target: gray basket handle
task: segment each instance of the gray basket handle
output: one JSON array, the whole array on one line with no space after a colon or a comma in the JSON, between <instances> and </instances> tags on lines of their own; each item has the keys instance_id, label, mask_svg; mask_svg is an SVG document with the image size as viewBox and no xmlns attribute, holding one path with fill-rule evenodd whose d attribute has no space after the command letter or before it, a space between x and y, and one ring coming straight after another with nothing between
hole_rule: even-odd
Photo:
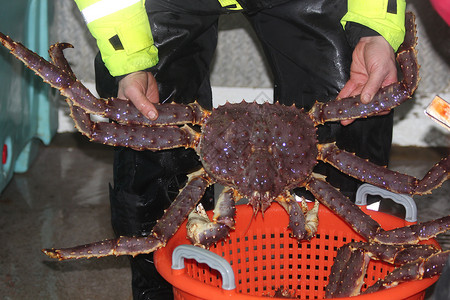
<instances>
[{"instance_id":1,"label":"gray basket handle","mask_svg":"<svg viewBox=\"0 0 450 300\"><path fill-rule=\"evenodd\" d=\"M229 263L222 257L212 252L202 248L196 246L190 245L180 245L175 248L172 254L172 269L177 270L184 269L184 259L186 258L195 260L200 263L206 263L210 267L219 271L222 277L222 289L227 290L232 290L236 288L235 281L234 273Z\"/></svg>"},{"instance_id":2,"label":"gray basket handle","mask_svg":"<svg viewBox=\"0 0 450 300\"><path fill-rule=\"evenodd\" d=\"M404 206L406 211L405 220L409 222L417 222L417 207L413 199L409 195L403 194L399 194L365 183L360 186L357 191L356 195L356 199L355 203L358 205L367 205L367 195L378 195L384 198L391 199L395 202Z\"/></svg>"}]
</instances>

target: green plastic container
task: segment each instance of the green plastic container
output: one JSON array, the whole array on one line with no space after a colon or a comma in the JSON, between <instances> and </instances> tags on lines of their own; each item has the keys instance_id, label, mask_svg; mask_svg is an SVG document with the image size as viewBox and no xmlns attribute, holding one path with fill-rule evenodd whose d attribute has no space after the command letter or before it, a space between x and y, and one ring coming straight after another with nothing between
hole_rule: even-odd
<instances>
[{"instance_id":1,"label":"green plastic container","mask_svg":"<svg viewBox=\"0 0 450 300\"><path fill-rule=\"evenodd\" d=\"M2 158L0 166L0 193L10 180L15 172L26 172L38 152L39 143L49 144L57 130L58 122L58 114L55 93L32 72L25 67L22 62L16 60L4 47L0 47L0 145L2 152ZM52 0L17 0L13 1L2 1L0 15L0 31L25 45L42 56L48 59L49 35L49 21L51 20L53 4Z\"/></svg>"}]
</instances>

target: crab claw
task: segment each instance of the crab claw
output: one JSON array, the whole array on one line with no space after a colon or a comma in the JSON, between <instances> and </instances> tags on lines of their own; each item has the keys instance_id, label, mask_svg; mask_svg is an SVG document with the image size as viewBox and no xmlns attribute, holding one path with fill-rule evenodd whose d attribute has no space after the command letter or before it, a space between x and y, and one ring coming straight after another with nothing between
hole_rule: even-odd
<instances>
[{"instance_id":1,"label":"crab claw","mask_svg":"<svg viewBox=\"0 0 450 300\"><path fill-rule=\"evenodd\" d=\"M233 228L235 223L234 219L235 211L234 191L226 187L219 197L219 198L214 211L213 221L210 220L202 205L200 204L189 214L187 226L187 234L188 238L193 244L204 248L208 248L213 244L220 240L224 239L228 236L229 230Z\"/></svg>"},{"instance_id":2,"label":"crab claw","mask_svg":"<svg viewBox=\"0 0 450 300\"><path fill-rule=\"evenodd\" d=\"M289 228L292 232L291 236L299 240L309 240L314 237L317 231L319 221L318 216L319 202L315 201L314 205L309 211L305 199L301 197L300 205L293 196L288 193L286 196L280 196L276 198L276 201L285 209L289 216Z\"/></svg>"}]
</instances>

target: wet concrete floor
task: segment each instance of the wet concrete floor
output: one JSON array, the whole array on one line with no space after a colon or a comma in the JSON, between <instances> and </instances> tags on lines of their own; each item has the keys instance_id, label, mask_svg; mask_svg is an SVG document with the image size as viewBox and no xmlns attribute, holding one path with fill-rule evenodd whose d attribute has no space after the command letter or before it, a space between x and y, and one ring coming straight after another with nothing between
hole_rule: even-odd
<instances>
[{"instance_id":1,"label":"wet concrete floor","mask_svg":"<svg viewBox=\"0 0 450 300\"><path fill-rule=\"evenodd\" d=\"M16 174L0 196L0 299L131 299L130 283L131 279L127 258L123 257L59 262L46 258L39 249L54 246L70 246L113 237L110 221L108 193L108 184L112 178L112 149L106 146L89 143L81 134L57 134L50 146L40 148L39 154L29 171L23 174ZM430 167L448 152L442 149L393 148L391 168L421 178ZM446 183L431 195L413 197L417 203L419 221L426 221L450 214L450 182ZM450 239L448 234L438 237L444 249L450 249ZM427 299L432 293L432 287L427 293Z\"/></svg>"}]
</instances>

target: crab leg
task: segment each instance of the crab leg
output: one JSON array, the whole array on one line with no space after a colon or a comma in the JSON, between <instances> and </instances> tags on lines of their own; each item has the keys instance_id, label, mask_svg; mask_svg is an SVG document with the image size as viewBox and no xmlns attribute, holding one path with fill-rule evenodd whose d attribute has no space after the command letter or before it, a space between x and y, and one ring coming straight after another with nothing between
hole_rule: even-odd
<instances>
[{"instance_id":1,"label":"crab leg","mask_svg":"<svg viewBox=\"0 0 450 300\"><path fill-rule=\"evenodd\" d=\"M75 126L79 132L88 137L90 137L93 122L92 122L89 114L84 110L80 107L72 105L74 104L68 100L67 101L67 102L70 108L70 114L73 120L74 120Z\"/></svg>"},{"instance_id":2,"label":"crab leg","mask_svg":"<svg viewBox=\"0 0 450 300\"><path fill-rule=\"evenodd\" d=\"M199 137L199 133L195 132L192 128L186 125L182 127L175 126L153 127L148 127L136 125L127 125L112 123L101 122L97 123L92 122L89 115L81 108L73 105L68 101L71 111L71 115L78 130L92 141L112 146L124 146L139 150L161 150L181 147L190 148L194 148L198 145Z\"/></svg>"},{"instance_id":3,"label":"crab leg","mask_svg":"<svg viewBox=\"0 0 450 300\"><path fill-rule=\"evenodd\" d=\"M329 276L329 281L325 291L326 298L345 297L359 295L370 258L382 260L400 267L390 274L398 274L402 273L411 275L411 270L414 275L410 280L419 279L414 277L419 272L410 266L417 264L417 262L439 254L440 250L431 245L382 245L374 243L352 242L343 246L339 249ZM380 284L376 283L371 289L376 291ZM398 283L400 278L394 279L392 275L386 275ZM438 257L443 258L439 255L432 259L434 264ZM385 282L392 282L386 280L380 280L380 283ZM436 273L428 272L430 277ZM443 259L438 265L445 263Z\"/></svg>"},{"instance_id":4,"label":"crab leg","mask_svg":"<svg viewBox=\"0 0 450 300\"><path fill-rule=\"evenodd\" d=\"M91 128L93 123L90 118L90 114L85 111L85 110L78 106L74 106L70 99L66 97L66 101L70 108L71 112L71 116L75 123L75 126L83 135L90 136ZM60 43L51 46L48 51L51 59L55 65L62 71L66 73L74 79L72 80L76 80L76 77L70 65L66 59L63 54L63 50L67 48L72 48L73 46L67 43Z\"/></svg>"},{"instance_id":5,"label":"crab leg","mask_svg":"<svg viewBox=\"0 0 450 300\"><path fill-rule=\"evenodd\" d=\"M174 102L170 103L155 104L158 114L158 118L155 120L150 120L143 116L129 100L124 100L116 98L107 99L107 107L102 116L117 121L122 124L138 124L150 126L161 125L180 125L190 123L195 125L202 124L204 119L211 113L204 109L196 102L189 104L179 104Z\"/></svg>"},{"instance_id":6,"label":"crab leg","mask_svg":"<svg viewBox=\"0 0 450 300\"><path fill-rule=\"evenodd\" d=\"M309 240L314 237L317 231L318 221L318 201L316 201L314 206L309 212L305 201L302 198L302 205L301 207L292 195L288 194L287 196L280 196L275 199L281 206L285 209L289 216L289 224L288 228L292 231L292 236L298 240Z\"/></svg>"},{"instance_id":7,"label":"crab leg","mask_svg":"<svg viewBox=\"0 0 450 300\"><path fill-rule=\"evenodd\" d=\"M31 69L47 83L53 87L59 89L62 95L69 98L75 103L82 103L83 108L89 112L101 112L105 110L106 106L104 101L96 98L74 77L72 72L64 72L57 66L47 61L21 44L14 41L9 37L0 32L0 40L5 47L17 58L23 62L27 67ZM65 48L69 47L67 44L61 47Z\"/></svg>"},{"instance_id":8,"label":"crab leg","mask_svg":"<svg viewBox=\"0 0 450 300\"><path fill-rule=\"evenodd\" d=\"M96 257L96 258L115 255L115 256L126 255L134 255L145 253L150 253L164 246L163 242L152 236L142 237L125 237L121 236L120 238L105 240L84 245L77 246L69 248L55 249L56 248L48 249L43 249L42 252L51 258L62 260L70 259L91 258Z\"/></svg>"},{"instance_id":9,"label":"crab leg","mask_svg":"<svg viewBox=\"0 0 450 300\"><path fill-rule=\"evenodd\" d=\"M370 162L340 149L333 143L318 145L320 159L332 165L343 172L353 177L363 181L386 189L397 193L406 194L415 194L420 195L430 193L433 189L437 188L450 177L450 156L444 158L438 163L430 169L423 179L419 180L414 177L396 172Z\"/></svg>"},{"instance_id":10,"label":"crab leg","mask_svg":"<svg viewBox=\"0 0 450 300\"><path fill-rule=\"evenodd\" d=\"M372 259L381 260L387 262L396 266L400 266L418 259L421 257L427 257L436 253L441 252L441 250L432 245L424 244L405 244L407 245L399 244L392 244L390 245L374 243L354 242L348 244L354 249L358 248L363 250L368 253Z\"/></svg>"},{"instance_id":11,"label":"crab leg","mask_svg":"<svg viewBox=\"0 0 450 300\"><path fill-rule=\"evenodd\" d=\"M446 251L433 254L429 257L421 258L395 269L384 278L379 280L373 285L364 291L362 294L366 294L389 288L397 285L402 282L427 278L429 278L442 273L442 272L450 254L450 250Z\"/></svg>"},{"instance_id":12,"label":"crab leg","mask_svg":"<svg viewBox=\"0 0 450 300\"><path fill-rule=\"evenodd\" d=\"M211 222L205 211L201 206L191 212L188 219L187 228L187 235L189 239L194 245L206 248L208 248L214 243L227 237L230 229L234 228L235 223L234 218L236 210L235 207L235 203L238 196L234 190L226 186L219 197L214 210L213 221Z\"/></svg>"},{"instance_id":13,"label":"crab leg","mask_svg":"<svg viewBox=\"0 0 450 300\"><path fill-rule=\"evenodd\" d=\"M88 114L95 114L121 122L125 124L160 125L179 125L189 123L198 124L210 114L197 103L188 104L188 105L172 103L164 104L156 104L159 116L157 120L152 121L140 114L131 101L113 98L109 99L101 99L97 98L76 78L62 52L64 49L73 47L67 43L57 44L51 47L49 52L54 64L47 61L21 44L14 41L9 37L0 32L0 40L5 47L18 59L22 61L27 67L31 69L47 83L59 90L62 95L68 98L73 105L82 107Z\"/></svg>"},{"instance_id":14,"label":"crab leg","mask_svg":"<svg viewBox=\"0 0 450 300\"><path fill-rule=\"evenodd\" d=\"M422 223L399 228L387 231L383 231L376 234L371 240L378 243L387 244L395 244L399 243L408 244L415 244L423 240L427 240L440 234L450 230L450 216L446 216L439 219L426 222Z\"/></svg>"},{"instance_id":15,"label":"crab leg","mask_svg":"<svg viewBox=\"0 0 450 300\"><path fill-rule=\"evenodd\" d=\"M414 14L408 13L406 19L406 33L404 41L398 52L396 59L403 73L403 80L380 89L369 104L363 104L360 99L360 95L343 99L336 99L326 103L316 102L309 114L317 125L325 122L334 121L338 121L346 119L354 119L374 115L382 111L389 110L401 104L410 98L417 87L419 81L417 55L415 48L416 42L416 31L414 19Z\"/></svg>"},{"instance_id":16,"label":"crab leg","mask_svg":"<svg viewBox=\"0 0 450 300\"><path fill-rule=\"evenodd\" d=\"M366 272L368 262L370 258L385 261L399 267L367 290L372 292L395 285L401 282L431 277L440 273L445 264L450 251L443 252L439 249L431 245L403 244L407 243L417 243L421 240L427 240L450 229L450 215L440 219L404 227L379 233L372 239L370 243L354 242L344 245L339 249L330 273L329 282L326 288L326 298L355 296L359 294L362 284L362 277Z\"/></svg>"},{"instance_id":17,"label":"crab leg","mask_svg":"<svg viewBox=\"0 0 450 300\"><path fill-rule=\"evenodd\" d=\"M129 125L129 126L113 123L102 123L94 123L89 138L93 141L113 146L124 146L139 150L153 150L153 151L180 147L195 148L198 143L199 134L187 125L181 127L175 126L153 127L146 127L135 125Z\"/></svg>"},{"instance_id":18,"label":"crab leg","mask_svg":"<svg viewBox=\"0 0 450 300\"><path fill-rule=\"evenodd\" d=\"M177 197L154 227L151 234L146 237L121 237L71 248L57 249L43 249L42 251L51 258L56 258L60 260L71 259L99 257L114 255L130 255L134 256L141 254L150 253L164 246L169 239L174 235L180 226L194 208L203 195L207 187L212 184L211 180L206 174L202 168L200 170L190 174L186 186L182 189Z\"/></svg>"},{"instance_id":19,"label":"crab leg","mask_svg":"<svg viewBox=\"0 0 450 300\"><path fill-rule=\"evenodd\" d=\"M355 204L342 194L335 188L323 180L317 178L311 177L306 184L306 188L310 191L319 202L323 204L346 221L355 231L368 240L382 230L380 225L374 220L366 214Z\"/></svg>"},{"instance_id":20,"label":"crab leg","mask_svg":"<svg viewBox=\"0 0 450 300\"><path fill-rule=\"evenodd\" d=\"M340 247L330 273L329 282L325 290L325 298L349 297L358 295L364 282L364 277L370 260L369 256L365 254L363 250L357 248L353 249L349 243Z\"/></svg>"}]
</instances>

